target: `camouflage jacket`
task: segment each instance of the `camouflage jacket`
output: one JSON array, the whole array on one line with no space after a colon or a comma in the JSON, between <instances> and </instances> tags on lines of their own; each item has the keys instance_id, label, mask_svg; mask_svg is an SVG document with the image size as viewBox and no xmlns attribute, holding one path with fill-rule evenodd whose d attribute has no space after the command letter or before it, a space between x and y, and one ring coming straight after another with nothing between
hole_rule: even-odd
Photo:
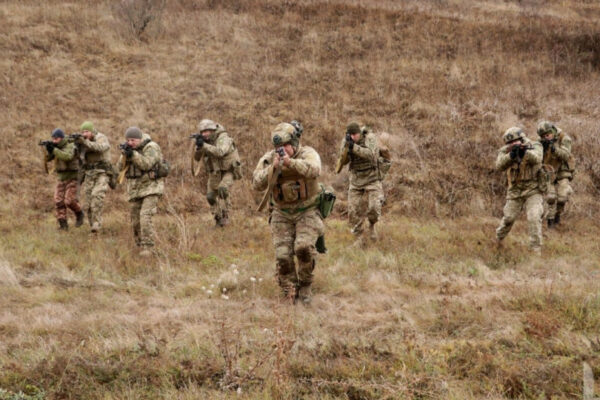
<instances>
[{"instance_id":1,"label":"camouflage jacket","mask_svg":"<svg viewBox=\"0 0 600 400\"><path fill-rule=\"evenodd\" d=\"M83 164L82 168L86 171L86 175L93 175L106 172L109 168L112 172L110 152L110 145L107 137L103 134L99 132L96 132L90 141L82 137L78 142L82 154Z\"/></svg>"},{"instance_id":2,"label":"camouflage jacket","mask_svg":"<svg viewBox=\"0 0 600 400\"><path fill-rule=\"evenodd\" d=\"M284 212L293 213L305 211L315 205L320 189L317 179L321 172L321 162L319 154L312 148L307 146L300 146L291 159L289 167L283 166L283 162L280 163L281 168L275 184L270 193L270 204L275 208ZM269 173L275 154L275 149L266 153L259 161L253 173L252 185L255 190L262 191L267 190Z\"/></svg>"},{"instance_id":3,"label":"camouflage jacket","mask_svg":"<svg viewBox=\"0 0 600 400\"><path fill-rule=\"evenodd\" d=\"M515 159L511 159L510 154L510 147L506 145L499 149L496 161L496 168L500 171L506 171L508 188L507 193L507 199L513 199L521 197L526 197L540 192L540 177L539 172L542 166L543 150L541 143L537 141L533 142L526 138L524 144L530 148L526 151L522 160Z\"/></svg>"},{"instance_id":4,"label":"camouflage jacket","mask_svg":"<svg viewBox=\"0 0 600 400\"><path fill-rule=\"evenodd\" d=\"M55 161L55 169L59 180L62 181L70 180L78 178L79 164L78 150L74 143L66 138L64 138L54 147L52 155Z\"/></svg>"},{"instance_id":5,"label":"camouflage jacket","mask_svg":"<svg viewBox=\"0 0 600 400\"><path fill-rule=\"evenodd\" d=\"M128 160L121 156L117 164L119 171L123 168L128 168L126 173L128 198L131 201L151 195L162 195L164 190L164 178L154 179L155 168L162 159L162 153L158 144L152 141L148 134L143 134L142 141L138 147L133 152L133 154Z\"/></svg>"},{"instance_id":6,"label":"camouflage jacket","mask_svg":"<svg viewBox=\"0 0 600 400\"><path fill-rule=\"evenodd\" d=\"M344 164L349 163L350 179L350 185L354 188L362 188L379 180L379 176L377 168L379 150L376 137L373 133L369 132L361 136L360 140L354 144L352 151L345 160ZM347 147L345 137L342 141L340 152L345 152Z\"/></svg>"},{"instance_id":7,"label":"camouflage jacket","mask_svg":"<svg viewBox=\"0 0 600 400\"><path fill-rule=\"evenodd\" d=\"M240 160L234 141L220 125L219 129L213 133L200 149L196 149L194 156L195 160L199 161L202 158L206 171L209 173L213 173L223 171L228 171L232 170L235 162Z\"/></svg>"},{"instance_id":8,"label":"camouflage jacket","mask_svg":"<svg viewBox=\"0 0 600 400\"><path fill-rule=\"evenodd\" d=\"M571 151L572 145L572 141L570 137L559 130L558 136L554 144L554 152L552 152L551 147L545 150L544 149L543 164L546 165L551 166L556 180L567 179L572 179L574 168Z\"/></svg>"}]
</instances>

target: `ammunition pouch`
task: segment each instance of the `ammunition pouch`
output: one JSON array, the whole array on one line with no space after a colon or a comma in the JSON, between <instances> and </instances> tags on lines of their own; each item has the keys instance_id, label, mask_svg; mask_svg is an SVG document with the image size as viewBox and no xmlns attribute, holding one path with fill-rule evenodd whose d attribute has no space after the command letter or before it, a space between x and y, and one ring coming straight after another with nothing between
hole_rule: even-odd
<instances>
[{"instance_id":1,"label":"ammunition pouch","mask_svg":"<svg viewBox=\"0 0 600 400\"><path fill-rule=\"evenodd\" d=\"M326 188L324 185L320 184L321 192L317 198L317 202L320 214L323 219L327 218L331 213L333 209L336 200L336 196L332 188Z\"/></svg>"},{"instance_id":2,"label":"ammunition pouch","mask_svg":"<svg viewBox=\"0 0 600 400\"><path fill-rule=\"evenodd\" d=\"M101 162L91 163L87 163L82 166L82 169L85 171L97 169L100 169L106 171L107 173L111 173L113 172L113 168L111 164L109 162L105 161L99 161Z\"/></svg>"},{"instance_id":3,"label":"ammunition pouch","mask_svg":"<svg viewBox=\"0 0 600 400\"><path fill-rule=\"evenodd\" d=\"M276 184L273 189L273 197L276 202L291 203L299 201L303 201L309 198L306 181L302 180L296 181L288 181L280 184Z\"/></svg>"}]
</instances>

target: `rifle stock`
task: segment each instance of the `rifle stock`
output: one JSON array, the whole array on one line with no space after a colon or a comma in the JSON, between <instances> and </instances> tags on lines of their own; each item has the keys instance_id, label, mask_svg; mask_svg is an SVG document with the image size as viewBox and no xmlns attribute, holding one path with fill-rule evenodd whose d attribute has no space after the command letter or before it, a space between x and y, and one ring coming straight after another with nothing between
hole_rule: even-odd
<instances>
[{"instance_id":1,"label":"rifle stock","mask_svg":"<svg viewBox=\"0 0 600 400\"><path fill-rule=\"evenodd\" d=\"M348 158L348 148L349 147L345 146L337 161L335 169L336 174L340 173L343 167L347 162Z\"/></svg>"},{"instance_id":2,"label":"rifle stock","mask_svg":"<svg viewBox=\"0 0 600 400\"><path fill-rule=\"evenodd\" d=\"M268 179L268 185L257 211L262 211L268 202L270 195L281 170L281 163L276 170L273 165L269 168Z\"/></svg>"}]
</instances>

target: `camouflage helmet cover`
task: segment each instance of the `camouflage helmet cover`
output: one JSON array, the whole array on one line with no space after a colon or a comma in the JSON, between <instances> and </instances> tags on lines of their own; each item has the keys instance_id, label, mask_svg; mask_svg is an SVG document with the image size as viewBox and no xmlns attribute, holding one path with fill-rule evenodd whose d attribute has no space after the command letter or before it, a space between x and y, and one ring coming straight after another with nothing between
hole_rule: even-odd
<instances>
[{"instance_id":1,"label":"camouflage helmet cover","mask_svg":"<svg viewBox=\"0 0 600 400\"><path fill-rule=\"evenodd\" d=\"M524 139L525 135L522 129L518 127L512 127L508 129L507 129L503 135L503 140L505 144L518 139Z\"/></svg>"},{"instance_id":2,"label":"camouflage helmet cover","mask_svg":"<svg viewBox=\"0 0 600 400\"><path fill-rule=\"evenodd\" d=\"M200 132L208 130L216 131L217 130L217 126L218 124L213 121L209 119L205 119L201 120L198 126L199 133Z\"/></svg>"},{"instance_id":3,"label":"camouflage helmet cover","mask_svg":"<svg viewBox=\"0 0 600 400\"><path fill-rule=\"evenodd\" d=\"M271 133L271 139L274 146L277 147L284 146L282 145L289 143L296 148L299 142L298 137L296 134L296 128L292 124L283 122L277 125Z\"/></svg>"},{"instance_id":4,"label":"camouflage helmet cover","mask_svg":"<svg viewBox=\"0 0 600 400\"><path fill-rule=\"evenodd\" d=\"M552 122L548 121L542 121L538 124L537 129L537 134L541 137L548 133L553 133L555 136L558 132L557 128Z\"/></svg>"}]
</instances>

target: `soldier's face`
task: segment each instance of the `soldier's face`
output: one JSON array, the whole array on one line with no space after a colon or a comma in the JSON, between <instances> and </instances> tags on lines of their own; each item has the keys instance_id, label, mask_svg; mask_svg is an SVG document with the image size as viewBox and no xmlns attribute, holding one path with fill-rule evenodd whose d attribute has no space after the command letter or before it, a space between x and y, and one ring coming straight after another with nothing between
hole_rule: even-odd
<instances>
[{"instance_id":1,"label":"soldier's face","mask_svg":"<svg viewBox=\"0 0 600 400\"><path fill-rule=\"evenodd\" d=\"M52 141L53 143L58 144L62 139L63 138L57 137L52 137Z\"/></svg>"},{"instance_id":2,"label":"soldier's face","mask_svg":"<svg viewBox=\"0 0 600 400\"><path fill-rule=\"evenodd\" d=\"M283 145L283 149L284 149L286 153L289 157L293 156L295 151L293 146L289 143L287 143Z\"/></svg>"},{"instance_id":3,"label":"soldier's face","mask_svg":"<svg viewBox=\"0 0 600 400\"><path fill-rule=\"evenodd\" d=\"M201 135L202 135L204 139L208 139L212 132L211 130L203 130L205 131L201 131Z\"/></svg>"},{"instance_id":4,"label":"soldier's face","mask_svg":"<svg viewBox=\"0 0 600 400\"><path fill-rule=\"evenodd\" d=\"M141 142L141 139L137 138L127 138L126 141L129 146L135 149L136 148L138 147Z\"/></svg>"},{"instance_id":5,"label":"soldier's face","mask_svg":"<svg viewBox=\"0 0 600 400\"><path fill-rule=\"evenodd\" d=\"M358 142L360 139L360 133L354 133L350 135L352 139L354 142Z\"/></svg>"},{"instance_id":6,"label":"soldier's face","mask_svg":"<svg viewBox=\"0 0 600 400\"><path fill-rule=\"evenodd\" d=\"M548 140L552 140L554 138L554 134L552 132L548 132L543 135L543 139Z\"/></svg>"},{"instance_id":7,"label":"soldier's face","mask_svg":"<svg viewBox=\"0 0 600 400\"><path fill-rule=\"evenodd\" d=\"M82 136L86 139L90 140L91 139L93 135L91 131L87 131L87 130L82 132Z\"/></svg>"},{"instance_id":8,"label":"soldier's face","mask_svg":"<svg viewBox=\"0 0 600 400\"><path fill-rule=\"evenodd\" d=\"M512 141L511 141L507 143L509 147L514 147L516 145L520 145L522 143L521 139L517 139Z\"/></svg>"}]
</instances>

